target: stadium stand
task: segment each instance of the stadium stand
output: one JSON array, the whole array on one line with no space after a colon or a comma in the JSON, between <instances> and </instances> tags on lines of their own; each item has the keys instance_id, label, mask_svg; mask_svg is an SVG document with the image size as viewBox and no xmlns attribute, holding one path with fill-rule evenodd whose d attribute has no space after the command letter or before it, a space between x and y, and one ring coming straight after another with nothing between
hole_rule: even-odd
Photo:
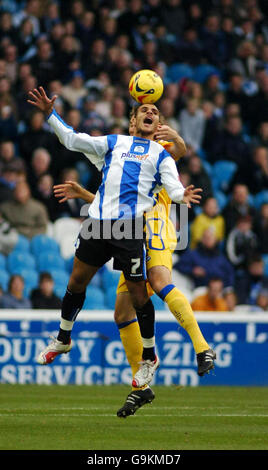
<instances>
[{"instance_id":1,"label":"stadium stand","mask_svg":"<svg viewBox=\"0 0 268 470\"><path fill-rule=\"evenodd\" d=\"M132 74L141 68L152 68L162 75L165 86L163 98L172 101L173 115L165 119L179 125L181 117L189 120L189 101L194 100L196 109L192 111L202 124L199 137L200 148L193 148L187 140L187 154L178 163L178 169L187 180L194 155L199 156L211 186L212 195L217 199L221 215L230 202L234 175L237 183L247 185L253 175L259 191L249 191L248 201L252 208L252 229L259 240L255 255L260 255L264 262L264 282L268 282L267 237L268 173L268 136L264 135L268 120L268 65L267 51L268 37L267 14L264 1L244 2L208 0L204 9L200 0L195 1L200 7L199 18L192 17L191 1L173 2L174 16L180 11L180 23L173 24L169 1L158 0L161 15L156 15L151 2L143 2L136 16L130 14L131 6L129 1L118 2L82 2L78 17L70 2L57 1L54 9L58 14L52 18L45 6L46 2L36 0L37 12L30 17L33 30L24 38L24 2L13 0L0 3L0 216L2 203L13 199L13 191L19 181L28 181L32 195L52 217L48 223L46 233L29 238L19 233L17 244L9 255L0 254L0 287L6 291L11 274L22 274L25 282L24 291L26 298L37 284L40 271L49 271L55 281L55 292L62 298L72 267L76 240L83 218L71 216L81 207L68 201L61 205L54 198L53 185L62 181L63 170L74 170L79 182L92 192L96 192L101 176L82 154L70 152L61 145L50 131L41 113L36 112L26 101L28 91L42 83L50 96L57 92L56 110L76 130L96 135L111 133L127 133L128 118L133 102L128 92L128 81ZM105 267L93 278L84 308L114 308L115 294L119 273ZM174 279L178 279L189 297L193 294L187 277L174 268ZM41 158L37 167L33 168L33 156L37 148L45 149L49 157L45 164ZM115 19L115 32L110 37L104 29L103 14ZM254 160L254 149L258 146L266 147L266 154L261 161ZM240 52L246 39L251 45L250 52L241 59ZM89 29L84 25L83 18L89 10L94 20ZM202 205L189 212L189 223L202 211ZM238 290L241 273L235 270L234 288ZM246 18L251 29L248 35L241 25ZM237 3L236 14L229 23L229 13ZM158 310L163 308L160 299L153 297ZM244 214L248 209L243 201L238 210ZM217 249L226 254L225 239ZM142 21L147 32L143 35L139 27ZM147 48L149 39L154 44L153 51ZM213 28L207 19L214 15ZM245 267L243 275L249 275Z\"/></svg>"}]
</instances>

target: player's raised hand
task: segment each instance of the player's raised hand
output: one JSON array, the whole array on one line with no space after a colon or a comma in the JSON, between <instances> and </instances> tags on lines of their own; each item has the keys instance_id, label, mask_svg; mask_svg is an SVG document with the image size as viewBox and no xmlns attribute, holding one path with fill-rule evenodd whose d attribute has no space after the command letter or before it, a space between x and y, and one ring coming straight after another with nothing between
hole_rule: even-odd
<instances>
[{"instance_id":1,"label":"player's raised hand","mask_svg":"<svg viewBox=\"0 0 268 470\"><path fill-rule=\"evenodd\" d=\"M155 136L155 139L158 140L173 140L179 137L177 131L169 126L164 124L165 125L162 125L160 124L157 129Z\"/></svg>"},{"instance_id":2,"label":"player's raised hand","mask_svg":"<svg viewBox=\"0 0 268 470\"><path fill-rule=\"evenodd\" d=\"M55 197L60 198L59 201L61 203L65 202L69 199L79 198L82 197L83 193L83 189L77 182L71 181L66 181L65 183L53 186L54 192Z\"/></svg>"},{"instance_id":3,"label":"player's raised hand","mask_svg":"<svg viewBox=\"0 0 268 470\"><path fill-rule=\"evenodd\" d=\"M36 88L28 93L30 98L26 101L34 106L35 106L46 114L49 115L53 110L55 100L57 99L57 95L55 95L50 99L45 92L42 86L39 86L41 87Z\"/></svg>"},{"instance_id":4,"label":"player's raised hand","mask_svg":"<svg viewBox=\"0 0 268 470\"><path fill-rule=\"evenodd\" d=\"M190 185L185 188L183 200L184 203L187 204L188 208L191 208L191 203L198 204L199 204L201 199L201 195L198 193L202 192L202 189L200 188L195 188L194 185Z\"/></svg>"}]
</instances>

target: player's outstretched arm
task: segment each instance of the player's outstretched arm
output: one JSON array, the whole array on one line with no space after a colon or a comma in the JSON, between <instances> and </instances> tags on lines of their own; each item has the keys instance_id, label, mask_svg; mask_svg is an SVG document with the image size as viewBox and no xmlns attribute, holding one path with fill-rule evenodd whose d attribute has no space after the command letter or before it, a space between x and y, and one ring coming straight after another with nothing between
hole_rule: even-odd
<instances>
[{"instance_id":1,"label":"player's outstretched arm","mask_svg":"<svg viewBox=\"0 0 268 470\"><path fill-rule=\"evenodd\" d=\"M49 124L52 128L62 144L69 150L83 153L97 168L98 170L102 169L104 162L104 158L108 150L108 145L107 136L93 137L85 133L75 132L73 128L65 123L59 116L54 108L54 103L57 98L56 94L50 99L42 87L41 86L29 92L29 98L27 102L38 108L46 114Z\"/></svg>"},{"instance_id":2,"label":"player's outstretched arm","mask_svg":"<svg viewBox=\"0 0 268 470\"><path fill-rule=\"evenodd\" d=\"M187 204L188 208L191 208L191 203L195 204L199 204L201 199L201 195L199 194L203 191L202 190L201 188L195 188L194 185L190 185L185 188L184 195L182 201L183 203Z\"/></svg>"},{"instance_id":3,"label":"player's outstretched arm","mask_svg":"<svg viewBox=\"0 0 268 470\"><path fill-rule=\"evenodd\" d=\"M166 150L170 153L175 160L179 159L185 155L187 150L186 145L184 141L181 136L180 137L176 130L172 129L170 126L166 125L159 125L155 138L157 140L171 140L170 145L166 146L165 145Z\"/></svg>"},{"instance_id":4,"label":"player's outstretched arm","mask_svg":"<svg viewBox=\"0 0 268 470\"><path fill-rule=\"evenodd\" d=\"M67 182L57 185L52 186L54 190L54 194L56 198L62 198L58 200L60 204L61 203L65 202L70 199L78 198L82 199L86 202L88 203L92 203L95 198L95 195L85 189L76 182L70 181L65 181Z\"/></svg>"}]
</instances>

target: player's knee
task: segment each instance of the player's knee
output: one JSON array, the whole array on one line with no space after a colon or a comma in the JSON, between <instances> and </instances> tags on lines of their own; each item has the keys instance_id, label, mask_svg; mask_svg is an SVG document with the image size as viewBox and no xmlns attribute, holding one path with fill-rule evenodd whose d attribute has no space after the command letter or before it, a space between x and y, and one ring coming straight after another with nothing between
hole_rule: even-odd
<instances>
[{"instance_id":1,"label":"player's knee","mask_svg":"<svg viewBox=\"0 0 268 470\"><path fill-rule=\"evenodd\" d=\"M133 305L136 310L139 309L140 309L148 302L149 298L147 293L142 293L144 294L135 295L132 298Z\"/></svg>"},{"instance_id":2,"label":"player's knee","mask_svg":"<svg viewBox=\"0 0 268 470\"><path fill-rule=\"evenodd\" d=\"M85 290L87 286L88 282L82 274L78 272L73 272L70 277L68 285L70 291L75 292L79 292Z\"/></svg>"},{"instance_id":3,"label":"player's knee","mask_svg":"<svg viewBox=\"0 0 268 470\"><path fill-rule=\"evenodd\" d=\"M164 270L151 269L148 274L148 279L151 286L155 293L158 294L167 284L171 283L171 281L169 273L167 270L162 271Z\"/></svg>"}]
</instances>

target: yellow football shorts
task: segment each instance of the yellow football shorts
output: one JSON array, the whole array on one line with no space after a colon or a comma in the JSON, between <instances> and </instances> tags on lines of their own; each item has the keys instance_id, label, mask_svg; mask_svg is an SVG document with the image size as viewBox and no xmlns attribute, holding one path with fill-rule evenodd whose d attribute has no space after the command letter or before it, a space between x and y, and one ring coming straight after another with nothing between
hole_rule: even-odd
<instances>
[{"instance_id":1,"label":"yellow football shorts","mask_svg":"<svg viewBox=\"0 0 268 470\"><path fill-rule=\"evenodd\" d=\"M169 224L170 221L160 217L152 219L148 218L146 221L146 265L147 273L152 267L159 266L166 266L171 272L172 268L172 254L175 246L174 243L174 232L167 228L166 224ZM121 273L116 292L119 293L128 291L123 273ZM147 280L147 287L148 295L151 296L155 293ZM171 236L167 235L169 232Z\"/></svg>"}]
</instances>

